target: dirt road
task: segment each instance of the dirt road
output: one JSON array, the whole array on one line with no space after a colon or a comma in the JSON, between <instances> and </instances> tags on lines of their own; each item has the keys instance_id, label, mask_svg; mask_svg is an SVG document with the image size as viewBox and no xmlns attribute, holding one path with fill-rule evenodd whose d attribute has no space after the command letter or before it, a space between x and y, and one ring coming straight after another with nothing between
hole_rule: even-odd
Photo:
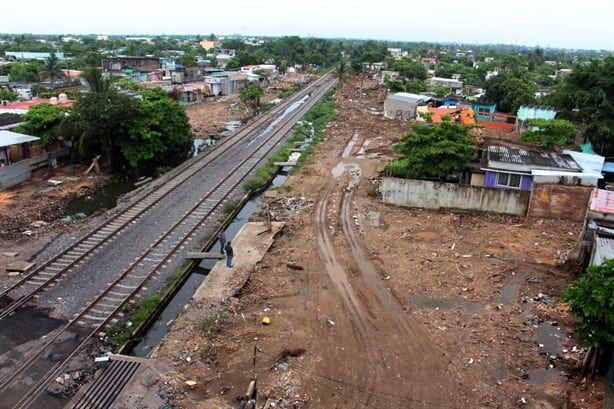
<instances>
[{"instance_id":1,"label":"dirt road","mask_svg":"<svg viewBox=\"0 0 614 409\"><path fill-rule=\"evenodd\" d=\"M372 81L347 83L336 95L338 112L323 141L300 171L289 176L271 207L274 220L286 221L286 227L262 262L256 265L245 287L222 305L193 305L179 318L155 356L171 360L179 374L163 379L178 392L173 403L184 408L231 408L254 372L258 375L260 400L271 399L278 407L359 408L417 407L434 408L497 407L559 408L566 407L603 408L601 385L590 381L577 384L575 369L585 352L571 335L573 319L560 299L561 292L574 278L573 265L565 261L578 240L582 225L566 221L400 208L384 205L377 194L379 172L394 156L392 146L411 124L386 120L380 115L385 91ZM194 379L198 385L186 389L181 379ZM189 351L192 360L179 359L181 351ZM271 325L260 324L265 315L271 319Z\"/></svg>"},{"instance_id":2,"label":"dirt road","mask_svg":"<svg viewBox=\"0 0 614 409\"><path fill-rule=\"evenodd\" d=\"M262 262L255 266L244 288L221 304L192 305L177 319L155 356L173 365L156 384L148 385L176 408L234 408L253 374L257 373L260 402L268 398L280 408L462 408L469 407L518 408L604 408L601 382L573 377L586 352L572 336L573 318L559 296L578 271L566 259L578 241L582 225L568 221L400 208L384 205L377 194L379 173L394 156L392 147L412 124L384 119L381 113L385 90L371 80L347 82L335 95L338 112L325 137L299 172L291 175L277 191L278 199L271 207L274 220L284 221L287 225ZM271 325L261 325L264 316L271 318ZM202 105L201 119L209 107ZM185 380L197 382L187 387Z\"/></svg>"}]
</instances>

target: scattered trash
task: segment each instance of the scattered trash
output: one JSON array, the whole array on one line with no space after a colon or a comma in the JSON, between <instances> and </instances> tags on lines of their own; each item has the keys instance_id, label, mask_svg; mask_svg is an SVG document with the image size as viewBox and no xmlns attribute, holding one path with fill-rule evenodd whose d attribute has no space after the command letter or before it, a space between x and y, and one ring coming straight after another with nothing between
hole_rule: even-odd
<instances>
[{"instance_id":1,"label":"scattered trash","mask_svg":"<svg viewBox=\"0 0 614 409\"><path fill-rule=\"evenodd\" d=\"M191 387L195 386L198 383L195 381L191 380L187 380L186 379L185 384Z\"/></svg>"},{"instance_id":2,"label":"scattered trash","mask_svg":"<svg viewBox=\"0 0 614 409\"><path fill-rule=\"evenodd\" d=\"M331 319L327 319L327 323L331 326L335 326L336 324L336 322L335 321Z\"/></svg>"},{"instance_id":3,"label":"scattered trash","mask_svg":"<svg viewBox=\"0 0 614 409\"><path fill-rule=\"evenodd\" d=\"M269 325L271 322L270 318L267 316L266 316L262 318L262 324L265 325Z\"/></svg>"},{"instance_id":4,"label":"scattered trash","mask_svg":"<svg viewBox=\"0 0 614 409\"><path fill-rule=\"evenodd\" d=\"M94 362L98 363L101 362L107 362L111 359L110 358L107 354L106 356L95 357Z\"/></svg>"},{"instance_id":5,"label":"scattered trash","mask_svg":"<svg viewBox=\"0 0 614 409\"><path fill-rule=\"evenodd\" d=\"M51 185L53 186L57 186L63 183L64 182L60 180L50 179L46 182Z\"/></svg>"},{"instance_id":6,"label":"scattered trash","mask_svg":"<svg viewBox=\"0 0 614 409\"><path fill-rule=\"evenodd\" d=\"M190 355L188 351L186 350L182 351L180 351L179 354L178 358L181 360L184 360L189 363L192 360Z\"/></svg>"}]
</instances>

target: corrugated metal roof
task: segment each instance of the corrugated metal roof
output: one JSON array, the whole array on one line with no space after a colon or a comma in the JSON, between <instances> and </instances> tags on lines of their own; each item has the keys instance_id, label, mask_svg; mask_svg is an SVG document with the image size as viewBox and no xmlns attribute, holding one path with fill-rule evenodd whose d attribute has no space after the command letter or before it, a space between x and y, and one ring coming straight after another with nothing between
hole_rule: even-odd
<instances>
[{"instance_id":1,"label":"corrugated metal roof","mask_svg":"<svg viewBox=\"0 0 614 409\"><path fill-rule=\"evenodd\" d=\"M614 239L607 237L596 235L594 245L593 261L592 262L593 265L601 265L605 260L610 259L614 259Z\"/></svg>"},{"instance_id":2,"label":"corrugated metal roof","mask_svg":"<svg viewBox=\"0 0 614 409\"><path fill-rule=\"evenodd\" d=\"M18 144L29 142L36 141L40 139L39 137L32 136L11 131L5 130L0 130L0 147L8 146Z\"/></svg>"},{"instance_id":3,"label":"corrugated metal roof","mask_svg":"<svg viewBox=\"0 0 614 409\"><path fill-rule=\"evenodd\" d=\"M590 210L603 213L614 213L614 192L602 189L594 189L592 193L590 204Z\"/></svg>"},{"instance_id":4,"label":"corrugated metal roof","mask_svg":"<svg viewBox=\"0 0 614 409\"><path fill-rule=\"evenodd\" d=\"M400 93L396 93L388 95L387 99L413 104L422 103L428 102L432 98L424 95L402 92L398 92Z\"/></svg>"},{"instance_id":5,"label":"corrugated metal roof","mask_svg":"<svg viewBox=\"0 0 614 409\"><path fill-rule=\"evenodd\" d=\"M487 158L487 167L491 167L501 169L505 169L508 164L513 166L517 171L519 166L529 171L535 169L580 172L583 170L569 154L559 154L552 152L531 151L503 146L492 145L488 147Z\"/></svg>"}]
</instances>

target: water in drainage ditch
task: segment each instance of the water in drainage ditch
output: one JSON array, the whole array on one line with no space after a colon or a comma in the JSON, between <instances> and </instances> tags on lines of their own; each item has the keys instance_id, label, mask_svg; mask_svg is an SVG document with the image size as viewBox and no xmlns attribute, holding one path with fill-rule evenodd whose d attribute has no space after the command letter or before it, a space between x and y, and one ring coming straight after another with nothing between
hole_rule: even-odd
<instances>
[{"instance_id":1,"label":"water in drainage ditch","mask_svg":"<svg viewBox=\"0 0 614 409\"><path fill-rule=\"evenodd\" d=\"M173 298L163 310L158 318L141 339L135 344L130 352L131 355L144 358L149 356L153 350L162 340L168 331L170 325L177 317L181 312L185 305L189 303L192 296L204 280L209 272L217 261L215 260L203 260L199 265L197 269L192 272L189 277ZM226 234L229 239L232 239L258 207L262 199L262 195L258 195L247 202L226 229ZM279 187L287 177L281 174L275 177L271 185L273 187ZM217 242L213 245L213 249L217 249Z\"/></svg>"},{"instance_id":2,"label":"water in drainage ditch","mask_svg":"<svg viewBox=\"0 0 614 409\"><path fill-rule=\"evenodd\" d=\"M97 189L94 193L77 198L71 201L68 205L64 213L66 217L75 217L78 215L87 216L104 209L110 209L116 206L118 198L124 194L129 192L134 189L134 180L123 180L109 183L101 188Z\"/></svg>"}]
</instances>

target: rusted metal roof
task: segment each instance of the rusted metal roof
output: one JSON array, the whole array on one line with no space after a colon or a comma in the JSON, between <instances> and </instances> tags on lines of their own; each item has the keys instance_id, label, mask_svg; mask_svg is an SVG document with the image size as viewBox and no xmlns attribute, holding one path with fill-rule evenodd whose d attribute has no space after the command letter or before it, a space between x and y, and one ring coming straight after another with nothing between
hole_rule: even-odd
<instances>
[{"instance_id":1,"label":"rusted metal roof","mask_svg":"<svg viewBox=\"0 0 614 409\"><path fill-rule=\"evenodd\" d=\"M533 151L503 146L492 145L488 147L485 167L494 169L520 171L518 172L529 172L536 169L565 171L574 172L581 172L582 169L569 154L560 154L553 152L549 152Z\"/></svg>"}]
</instances>

